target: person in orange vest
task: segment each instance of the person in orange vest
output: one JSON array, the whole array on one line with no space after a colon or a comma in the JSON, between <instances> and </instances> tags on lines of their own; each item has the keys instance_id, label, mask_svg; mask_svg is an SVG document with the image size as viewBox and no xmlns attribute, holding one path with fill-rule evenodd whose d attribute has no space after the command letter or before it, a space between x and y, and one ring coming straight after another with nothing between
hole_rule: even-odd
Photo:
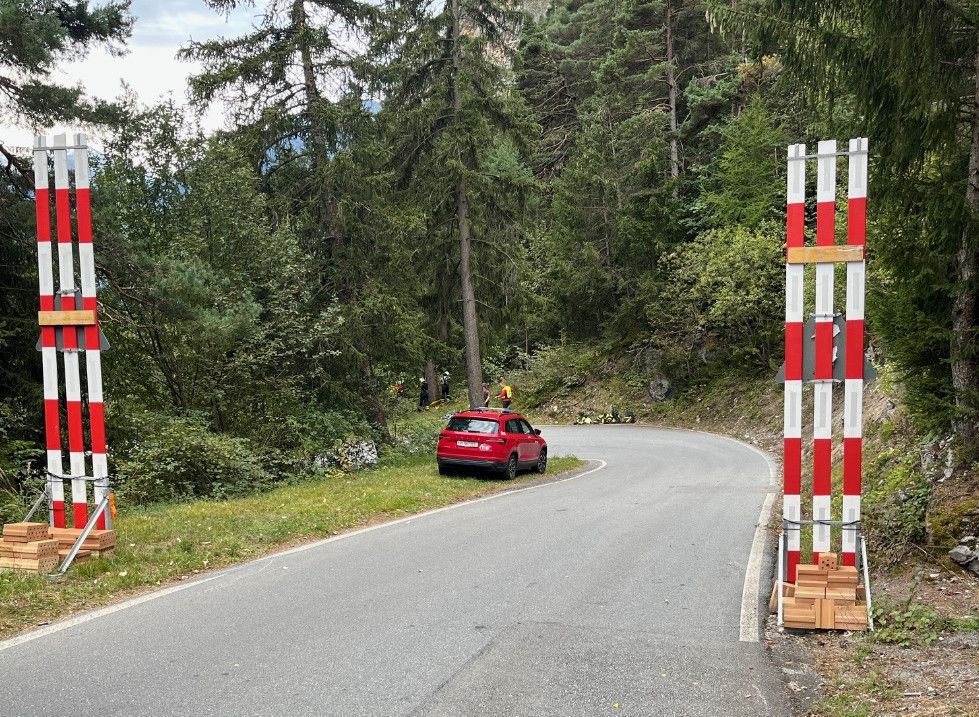
<instances>
[{"instance_id":1,"label":"person in orange vest","mask_svg":"<svg viewBox=\"0 0 979 717\"><path fill-rule=\"evenodd\" d=\"M502 378L499 383L501 390L497 397L501 400L503 409L509 408L512 400L513 390Z\"/></svg>"}]
</instances>

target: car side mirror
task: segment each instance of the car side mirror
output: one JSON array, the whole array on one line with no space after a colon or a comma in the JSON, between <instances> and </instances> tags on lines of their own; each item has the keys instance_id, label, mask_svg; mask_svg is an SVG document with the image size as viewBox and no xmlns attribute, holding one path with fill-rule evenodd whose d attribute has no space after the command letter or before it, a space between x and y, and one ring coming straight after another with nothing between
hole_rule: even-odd
<instances>
[{"instance_id":1,"label":"car side mirror","mask_svg":"<svg viewBox=\"0 0 979 717\"><path fill-rule=\"evenodd\" d=\"M534 433L537 435L541 435L541 430L539 429L534 429Z\"/></svg>"}]
</instances>

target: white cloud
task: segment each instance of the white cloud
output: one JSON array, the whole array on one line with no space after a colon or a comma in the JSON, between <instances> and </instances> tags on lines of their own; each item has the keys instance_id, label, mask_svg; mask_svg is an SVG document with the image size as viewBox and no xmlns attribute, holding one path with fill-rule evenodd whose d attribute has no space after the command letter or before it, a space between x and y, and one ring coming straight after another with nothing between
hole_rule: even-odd
<instances>
[{"instance_id":1,"label":"white cloud","mask_svg":"<svg viewBox=\"0 0 979 717\"><path fill-rule=\"evenodd\" d=\"M129 85L143 102L149 104L171 95L180 103L186 102L187 77L200 70L199 64L176 60L176 53L192 39L200 41L220 36L232 37L247 32L259 8L246 8L236 11L229 17L209 11L200 0L136 0L131 7L136 20L126 54L115 58L103 49L95 49L85 58L65 63L53 73L52 80L63 84L82 87L89 96L112 100L121 94L123 81ZM0 121L0 141L9 148L31 147L35 128L14 126ZM203 119L205 130L222 127L223 108L213 107ZM66 131L71 132L76 128L55 126L37 129L51 133Z\"/></svg>"}]
</instances>

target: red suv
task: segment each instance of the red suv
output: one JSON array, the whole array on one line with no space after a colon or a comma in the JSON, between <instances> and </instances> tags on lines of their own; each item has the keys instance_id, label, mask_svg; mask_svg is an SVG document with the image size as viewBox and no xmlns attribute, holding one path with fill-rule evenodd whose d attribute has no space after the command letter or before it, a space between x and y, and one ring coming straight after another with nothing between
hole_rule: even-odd
<instances>
[{"instance_id":1,"label":"red suv","mask_svg":"<svg viewBox=\"0 0 979 717\"><path fill-rule=\"evenodd\" d=\"M538 429L534 429L522 415L507 410L477 409L457 413L451 417L447 427L440 432L437 451L438 472L443 475L449 474L454 468L486 468L498 471L506 478L513 479L520 469L532 468L541 473L546 472L547 458L547 446Z\"/></svg>"}]
</instances>

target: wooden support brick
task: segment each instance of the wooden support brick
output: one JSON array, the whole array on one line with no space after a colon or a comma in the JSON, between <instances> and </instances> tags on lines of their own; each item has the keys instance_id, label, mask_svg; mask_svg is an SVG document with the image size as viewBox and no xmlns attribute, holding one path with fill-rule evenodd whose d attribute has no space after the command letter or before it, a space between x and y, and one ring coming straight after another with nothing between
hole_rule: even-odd
<instances>
[{"instance_id":1,"label":"wooden support brick","mask_svg":"<svg viewBox=\"0 0 979 717\"><path fill-rule=\"evenodd\" d=\"M819 554L819 559L818 563L821 568L827 571L836 571L838 566L838 557L836 553L830 552L824 552ZM829 579L829 575L827 573L827 580Z\"/></svg>"},{"instance_id":2,"label":"wooden support brick","mask_svg":"<svg viewBox=\"0 0 979 717\"><path fill-rule=\"evenodd\" d=\"M839 587L829 586L826 590L826 598L854 602L856 601L856 587Z\"/></svg>"},{"instance_id":3,"label":"wooden support brick","mask_svg":"<svg viewBox=\"0 0 979 717\"><path fill-rule=\"evenodd\" d=\"M45 523L41 523L19 522L21 523L9 523L4 525L3 530L3 537L6 542L17 542L21 543L39 541L48 539L48 525Z\"/></svg>"},{"instance_id":4,"label":"wooden support brick","mask_svg":"<svg viewBox=\"0 0 979 717\"><path fill-rule=\"evenodd\" d=\"M778 593L779 582L775 581L773 585L772 591L769 604L770 612L777 613ZM783 598L791 598L794 594L795 590L795 586L791 583L783 583Z\"/></svg>"},{"instance_id":5,"label":"wooden support brick","mask_svg":"<svg viewBox=\"0 0 979 717\"><path fill-rule=\"evenodd\" d=\"M9 552L11 557L36 559L46 557L57 556L58 542L54 540L45 540L23 543L4 543L5 548L2 552Z\"/></svg>"},{"instance_id":6,"label":"wooden support brick","mask_svg":"<svg viewBox=\"0 0 979 717\"><path fill-rule=\"evenodd\" d=\"M796 586L795 598L822 599L826 597L826 587L806 586Z\"/></svg>"},{"instance_id":7,"label":"wooden support brick","mask_svg":"<svg viewBox=\"0 0 979 717\"><path fill-rule=\"evenodd\" d=\"M818 604L817 628L826 629L835 629L836 611L836 605L834 600L830 599L822 599Z\"/></svg>"}]
</instances>

